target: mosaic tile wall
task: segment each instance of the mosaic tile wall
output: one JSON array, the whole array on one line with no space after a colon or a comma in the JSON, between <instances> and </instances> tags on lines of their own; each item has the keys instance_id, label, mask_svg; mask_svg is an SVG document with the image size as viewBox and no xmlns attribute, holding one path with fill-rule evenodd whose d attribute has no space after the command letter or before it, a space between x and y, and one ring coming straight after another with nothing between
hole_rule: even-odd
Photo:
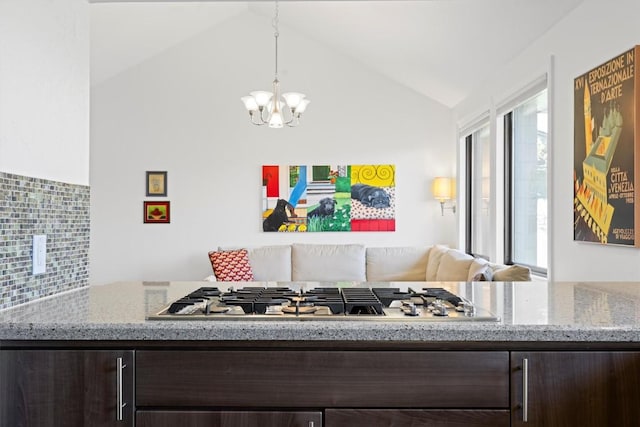
<instances>
[{"instance_id":1,"label":"mosaic tile wall","mask_svg":"<svg viewBox=\"0 0 640 427\"><path fill-rule=\"evenodd\" d=\"M16 175L0 172L0 309L6 308L65 291L87 286L89 281L90 203L90 187ZM32 240L34 234L46 234L46 273L35 276L32 273Z\"/></svg>"}]
</instances>

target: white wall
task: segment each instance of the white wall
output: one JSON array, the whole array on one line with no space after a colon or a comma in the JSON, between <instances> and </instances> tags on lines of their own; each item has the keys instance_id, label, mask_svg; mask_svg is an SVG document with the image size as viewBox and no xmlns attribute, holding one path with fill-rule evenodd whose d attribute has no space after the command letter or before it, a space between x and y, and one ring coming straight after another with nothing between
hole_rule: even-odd
<instances>
[{"instance_id":1,"label":"white wall","mask_svg":"<svg viewBox=\"0 0 640 427\"><path fill-rule=\"evenodd\" d=\"M640 14L640 3L636 0L585 0L585 2L503 69L454 110L460 125L467 118L487 109L492 103L497 104L528 83L546 72L552 55L554 64L551 77L554 87L550 106L552 110L550 153L552 183L550 190L552 200L549 224L550 236L550 271L554 280L607 281L640 280L639 249L573 242L573 79L583 73L640 43L640 29L637 18Z\"/></svg>"},{"instance_id":2,"label":"white wall","mask_svg":"<svg viewBox=\"0 0 640 427\"><path fill-rule=\"evenodd\" d=\"M0 171L22 175L84 185L89 183L89 7L87 0L59 0L54 2L46 0L1 0L0 5Z\"/></svg>"},{"instance_id":3,"label":"white wall","mask_svg":"<svg viewBox=\"0 0 640 427\"><path fill-rule=\"evenodd\" d=\"M437 175L453 175L456 166L452 111L281 25L280 50L280 78L283 91L304 91L312 101L299 128L275 130L251 125L239 98L254 89L269 90L273 75L273 38L269 20L247 13L192 38L92 88L91 99L91 157L92 215L91 284L97 284L121 280L182 280L201 279L212 271L206 253L220 245L254 245L299 242L359 242L370 246L451 243L455 242L455 217L449 212L442 218L438 204L430 196L430 180ZM396 165L397 205L397 231L390 233L262 233L260 220L261 166L265 164L360 164L365 163L392 163ZM171 202L171 224L142 224L142 203L145 198L145 174L147 170L168 170L168 198Z\"/></svg>"}]
</instances>

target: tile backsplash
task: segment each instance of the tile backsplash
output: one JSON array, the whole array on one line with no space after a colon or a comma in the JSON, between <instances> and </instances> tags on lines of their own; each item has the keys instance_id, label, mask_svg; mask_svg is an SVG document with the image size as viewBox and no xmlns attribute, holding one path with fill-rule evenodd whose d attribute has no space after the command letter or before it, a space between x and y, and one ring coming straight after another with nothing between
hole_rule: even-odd
<instances>
[{"instance_id":1,"label":"tile backsplash","mask_svg":"<svg viewBox=\"0 0 640 427\"><path fill-rule=\"evenodd\" d=\"M0 172L0 309L6 308L65 291L88 286L89 274L90 210L90 187ZM38 275L32 275L32 243L34 234L43 234L47 236L46 249L46 273Z\"/></svg>"}]
</instances>

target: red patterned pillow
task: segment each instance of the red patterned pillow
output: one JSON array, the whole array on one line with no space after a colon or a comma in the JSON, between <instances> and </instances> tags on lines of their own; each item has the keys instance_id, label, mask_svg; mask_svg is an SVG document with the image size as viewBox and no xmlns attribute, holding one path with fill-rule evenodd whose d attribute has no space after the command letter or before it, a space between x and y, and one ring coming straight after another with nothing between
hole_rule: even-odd
<instances>
[{"instance_id":1,"label":"red patterned pillow","mask_svg":"<svg viewBox=\"0 0 640 427\"><path fill-rule=\"evenodd\" d=\"M254 279L246 248L241 250L221 251L213 251L208 253L216 279L219 281L253 281Z\"/></svg>"}]
</instances>

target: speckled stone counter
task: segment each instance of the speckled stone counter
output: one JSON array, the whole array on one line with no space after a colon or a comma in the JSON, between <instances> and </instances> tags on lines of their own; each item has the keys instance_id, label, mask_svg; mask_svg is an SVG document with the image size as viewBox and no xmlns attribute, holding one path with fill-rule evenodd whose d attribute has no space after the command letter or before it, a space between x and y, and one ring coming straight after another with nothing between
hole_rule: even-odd
<instances>
[{"instance_id":1,"label":"speckled stone counter","mask_svg":"<svg viewBox=\"0 0 640 427\"><path fill-rule=\"evenodd\" d=\"M633 282L615 283L553 283L541 282L519 283L388 283L375 285L404 288L443 287L498 315L499 321L456 322L350 321L285 321L281 320L259 321L249 320L217 321L147 321L147 315L155 313L172 301L199 287L212 284L207 282L122 282L86 288L48 298L0 312L0 341L33 340L113 341L124 340L147 341L269 341L273 340L298 341L387 341L492 342L577 342L640 343L640 283ZM283 283L268 282L264 286L282 286Z\"/></svg>"}]
</instances>

